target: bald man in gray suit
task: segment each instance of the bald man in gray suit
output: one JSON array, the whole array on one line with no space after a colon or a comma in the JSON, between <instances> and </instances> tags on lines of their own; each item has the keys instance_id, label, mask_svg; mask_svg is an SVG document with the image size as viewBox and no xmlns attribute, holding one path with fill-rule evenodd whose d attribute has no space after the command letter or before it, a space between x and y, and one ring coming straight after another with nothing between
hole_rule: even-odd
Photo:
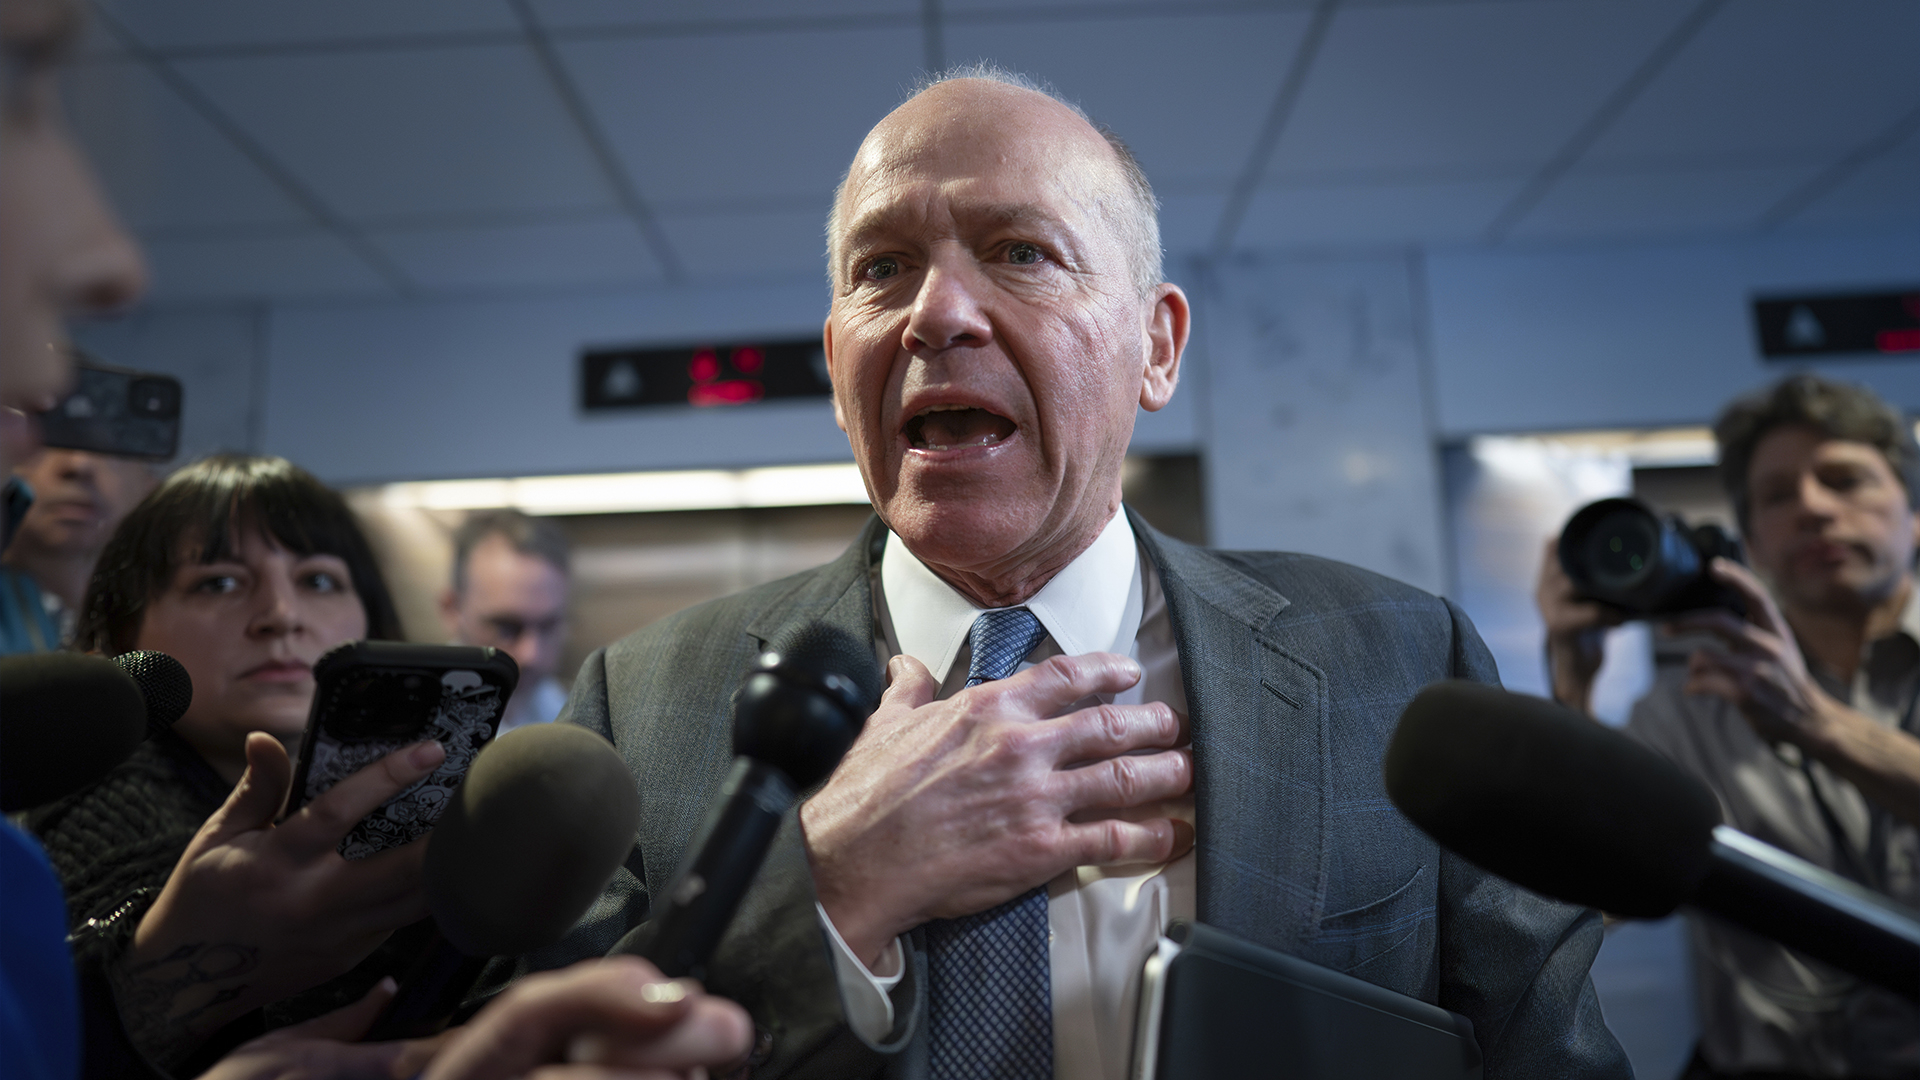
<instances>
[{"instance_id":1,"label":"bald man in gray suit","mask_svg":"<svg viewBox=\"0 0 1920 1080\"><path fill-rule=\"evenodd\" d=\"M1493 1077L1629 1077L1587 978L1602 932L1597 915L1536 898L1441 851L1389 805L1379 759L1401 708L1425 684L1450 677L1496 681L1492 658L1454 605L1362 570L1302 555L1202 551L1162 536L1120 505L1120 472L1137 408L1161 409L1175 390L1190 317L1184 294L1161 280L1153 195L1131 154L1069 106L1003 73L978 71L933 83L883 120L863 143L837 196L831 225L833 302L823 335L836 404L877 515L835 563L679 614L595 654L579 674L569 718L608 736L635 770L644 806L635 855L569 943L570 955L605 949L639 922L680 861L730 760L729 697L757 653L789 626L816 618L841 627L889 657L887 694L839 769L790 819L709 972L709 989L745 1003L762 1032L754 1076L1125 1077L1141 965L1168 921L1187 917L1467 1015Z\"/></svg>"}]
</instances>

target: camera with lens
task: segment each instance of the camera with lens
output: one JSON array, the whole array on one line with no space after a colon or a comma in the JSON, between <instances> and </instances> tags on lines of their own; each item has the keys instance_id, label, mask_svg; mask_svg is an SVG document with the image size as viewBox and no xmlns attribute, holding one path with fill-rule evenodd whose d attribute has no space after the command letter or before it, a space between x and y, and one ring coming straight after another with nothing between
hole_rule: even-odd
<instances>
[{"instance_id":1,"label":"camera with lens","mask_svg":"<svg viewBox=\"0 0 1920 1080\"><path fill-rule=\"evenodd\" d=\"M1709 567L1715 556L1741 561L1740 545L1727 531L1716 525L1688 526L1677 514L1662 515L1635 499L1615 498L1597 501L1577 511L1558 538L1558 560L1582 597L1614 605L1638 619L1716 607L1743 613L1746 607L1739 594L1710 577Z\"/></svg>"}]
</instances>

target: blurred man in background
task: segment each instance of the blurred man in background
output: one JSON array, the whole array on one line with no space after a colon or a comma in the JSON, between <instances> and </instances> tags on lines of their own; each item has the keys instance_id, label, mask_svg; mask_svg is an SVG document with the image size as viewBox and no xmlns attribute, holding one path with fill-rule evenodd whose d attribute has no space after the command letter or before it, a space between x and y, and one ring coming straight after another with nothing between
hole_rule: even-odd
<instances>
[{"instance_id":1,"label":"blurred man in background","mask_svg":"<svg viewBox=\"0 0 1920 1080\"><path fill-rule=\"evenodd\" d=\"M1722 483L1734 508L1752 568L1717 559L1711 572L1745 600L1746 618L1720 608L1671 619L1671 631L1708 636L1683 670L1664 671L1635 709L1626 730L1711 786L1729 825L1912 906L1920 899L1920 606L1912 571L1920 525L1920 454L1906 420L1866 389L1798 374L1730 405L1715 425ZM1920 1077L1920 1012L1901 999L1714 918L1691 917L1701 1034L1698 1056L1686 1077ZM1536 594L1545 622L1554 697L1587 711L1607 629L1625 618L1619 610L1578 598L1550 543Z\"/></svg>"},{"instance_id":2,"label":"blurred man in background","mask_svg":"<svg viewBox=\"0 0 1920 1080\"><path fill-rule=\"evenodd\" d=\"M455 534L452 582L441 601L442 614L450 636L459 644L497 647L512 656L520 668L520 680L501 722L500 734L528 724L549 722L556 718L567 701L567 689L556 676L567 638L570 583L570 546L564 534L550 521L509 509L473 514Z\"/></svg>"},{"instance_id":3,"label":"blurred man in background","mask_svg":"<svg viewBox=\"0 0 1920 1080\"><path fill-rule=\"evenodd\" d=\"M0 563L0 654L57 649L70 639L89 578L100 553L120 520L156 485L155 470L144 461L77 450L45 448L16 468L15 475L33 501L13 528Z\"/></svg>"}]
</instances>

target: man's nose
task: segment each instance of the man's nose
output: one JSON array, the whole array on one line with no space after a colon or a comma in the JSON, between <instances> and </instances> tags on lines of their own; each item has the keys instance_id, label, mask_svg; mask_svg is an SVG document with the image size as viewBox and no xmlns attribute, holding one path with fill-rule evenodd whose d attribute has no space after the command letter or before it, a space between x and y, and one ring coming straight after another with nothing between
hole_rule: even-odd
<instances>
[{"instance_id":1,"label":"man's nose","mask_svg":"<svg viewBox=\"0 0 1920 1080\"><path fill-rule=\"evenodd\" d=\"M1838 503L1838 496L1814 474L1806 473L1799 480L1799 509L1803 515L1821 518L1831 517L1836 511Z\"/></svg>"},{"instance_id":2,"label":"man's nose","mask_svg":"<svg viewBox=\"0 0 1920 1080\"><path fill-rule=\"evenodd\" d=\"M981 302L982 279L970 257L948 254L931 260L916 296L903 337L902 345L908 352L943 351L955 347L984 345L993 338L992 325Z\"/></svg>"},{"instance_id":3,"label":"man's nose","mask_svg":"<svg viewBox=\"0 0 1920 1080\"><path fill-rule=\"evenodd\" d=\"M72 314L105 312L128 306L144 293L147 283L147 267L138 247L103 198L90 172L79 161L71 146L67 147L72 163L64 182L69 187L60 221L55 224L59 232L57 253L52 261L48 283L62 309Z\"/></svg>"}]
</instances>

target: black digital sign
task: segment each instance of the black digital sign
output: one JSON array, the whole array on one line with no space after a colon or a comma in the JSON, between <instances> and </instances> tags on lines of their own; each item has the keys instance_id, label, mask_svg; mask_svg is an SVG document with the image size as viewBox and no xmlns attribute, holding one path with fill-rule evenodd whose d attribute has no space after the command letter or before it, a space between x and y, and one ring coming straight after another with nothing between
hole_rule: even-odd
<instances>
[{"instance_id":1,"label":"black digital sign","mask_svg":"<svg viewBox=\"0 0 1920 1080\"><path fill-rule=\"evenodd\" d=\"M1784 360L1824 354L1868 354L1920 356L1920 287L1906 290L1866 294L1755 298L1752 305L1762 355L1769 360Z\"/></svg>"},{"instance_id":2,"label":"black digital sign","mask_svg":"<svg viewBox=\"0 0 1920 1080\"><path fill-rule=\"evenodd\" d=\"M674 348L601 348L584 350L581 356L581 407L587 413L659 406L736 407L765 400L832 396L821 342L816 339L720 345L706 344Z\"/></svg>"}]
</instances>

